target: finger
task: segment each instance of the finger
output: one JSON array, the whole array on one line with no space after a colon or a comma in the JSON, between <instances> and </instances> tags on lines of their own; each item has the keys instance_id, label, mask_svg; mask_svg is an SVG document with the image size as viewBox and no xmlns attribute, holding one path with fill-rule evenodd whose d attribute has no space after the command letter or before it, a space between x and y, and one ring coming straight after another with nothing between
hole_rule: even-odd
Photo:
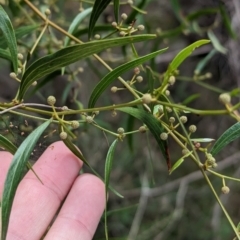
<instances>
[{"instance_id":1,"label":"finger","mask_svg":"<svg viewBox=\"0 0 240 240\"><path fill-rule=\"evenodd\" d=\"M65 202L56 219L44 240L74 239L75 240L90 240L92 239L97 227L105 206L105 190L104 183L100 179L93 175L89 174L83 174L77 178Z\"/></svg>"},{"instance_id":2,"label":"finger","mask_svg":"<svg viewBox=\"0 0 240 240\"><path fill-rule=\"evenodd\" d=\"M2 195L4 184L6 178L7 172L8 171L13 155L8 152L7 152L3 151L5 152L0 152L0 197L1 199Z\"/></svg>"},{"instance_id":3,"label":"finger","mask_svg":"<svg viewBox=\"0 0 240 240\"><path fill-rule=\"evenodd\" d=\"M24 239L39 240L44 233L53 218L61 203L67 194L77 176L82 165L75 155L65 146L63 142L57 142L48 147L47 149L39 159L34 166L34 170L44 184L44 186L36 177L31 170L28 172L19 185L14 201L11 213L7 239Z\"/></svg>"}]
</instances>

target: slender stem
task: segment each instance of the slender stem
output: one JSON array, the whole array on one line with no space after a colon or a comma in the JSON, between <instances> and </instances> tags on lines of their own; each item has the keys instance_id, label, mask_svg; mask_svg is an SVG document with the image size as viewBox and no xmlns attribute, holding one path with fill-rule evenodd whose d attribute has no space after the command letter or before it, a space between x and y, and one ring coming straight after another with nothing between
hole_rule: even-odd
<instances>
[{"instance_id":1,"label":"slender stem","mask_svg":"<svg viewBox=\"0 0 240 240\"><path fill-rule=\"evenodd\" d=\"M240 237L235 225L234 224L232 221L232 220L228 214L222 203L214 189L207 175L204 171L205 170L201 169L203 175L209 186L213 193L221 208L229 222L232 228L235 233L238 240L240 240Z\"/></svg>"}]
</instances>

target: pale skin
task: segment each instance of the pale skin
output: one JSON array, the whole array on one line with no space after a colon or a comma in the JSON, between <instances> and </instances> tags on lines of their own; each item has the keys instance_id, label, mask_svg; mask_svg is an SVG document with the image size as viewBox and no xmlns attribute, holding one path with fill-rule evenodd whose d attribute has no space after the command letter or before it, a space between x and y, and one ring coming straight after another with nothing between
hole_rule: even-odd
<instances>
[{"instance_id":1,"label":"pale skin","mask_svg":"<svg viewBox=\"0 0 240 240\"><path fill-rule=\"evenodd\" d=\"M90 174L86 174L78 175L83 163L61 142L55 142L49 146L33 167L35 171L44 184L44 186L36 177L31 170L28 172L19 185L15 197L10 218L7 240L40 240L52 222L51 226L43 240L91 240L94 234L105 207L105 191L104 183L98 178ZM0 196L2 196L4 181L13 156L7 152L0 152ZM55 217L59 209L59 214Z\"/></svg>"}]
</instances>

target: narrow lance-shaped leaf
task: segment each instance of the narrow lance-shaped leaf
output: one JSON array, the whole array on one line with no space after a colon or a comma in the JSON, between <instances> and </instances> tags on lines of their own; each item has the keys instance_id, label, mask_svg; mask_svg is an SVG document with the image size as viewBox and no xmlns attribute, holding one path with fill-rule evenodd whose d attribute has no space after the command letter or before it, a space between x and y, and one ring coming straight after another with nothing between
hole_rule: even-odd
<instances>
[{"instance_id":1,"label":"narrow lance-shaped leaf","mask_svg":"<svg viewBox=\"0 0 240 240\"><path fill-rule=\"evenodd\" d=\"M101 14L111 1L112 0L95 0L94 7L93 5L93 10L91 15L89 23L88 38L90 39L93 32L93 30L98 19Z\"/></svg>"},{"instance_id":2,"label":"narrow lance-shaped leaf","mask_svg":"<svg viewBox=\"0 0 240 240\"><path fill-rule=\"evenodd\" d=\"M143 122L148 128L153 135L157 142L165 159L167 163L168 168L169 172L171 168L171 164L169 156L168 147L167 141L163 141L160 137L160 135L164 130L164 129L161 124L152 114L148 113L143 110L138 109L129 107L124 107L122 108L118 108L117 110L127 113L133 116Z\"/></svg>"},{"instance_id":3,"label":"narrow lance-shaped leaf","mask_svg":"<svg viewBox=\"0 0 240 240\"><path fill-rule=\"evenodd\" d=\"M118 22L119 14L119 9L120 1L118 0L114 0L114 9L115 21Z\"/></svg>"},{"instance_id":4,"label":"narrow lance-shaped leaf","mask_svg":"<svg viewBox=\"0 0 240 240\"><path fill-rule=\"evenodd\" d=\"M68 31L68 33L73 34L77 29L81 22L91 13L92 9L93 8L88 8L81 12L75 17L73 21L70 25ZM70 41L70 38L68 37L66 37L64 41L64 47L68 46ZM65 70L63 67L62 70L62 74L63 76Z\"/></svg>"},{"instance_id":5,"label":"narrow lance-shaped leaf","mask_svg":"<svg viewBox=\"0 0 240 240\"><path fill-rule=\"evenodd\" d=\"M168 49L166 48L161 50L160 50L147 55L133 60L122 65L116 68L112 71L107 74L96 86L93 91L90 97L88 105L89 108L93 108L96 102L101 95L104 91L112 82L116 80L117 76L118 77L125 72L139 65L148 60L157 56L157 55L162 53L166 51Z\"/></svg>"},{"instance_id":6,"label":"narrow lance-shaped leaf","mask_svg":"<svg viewBox=\"0 0 240 240\"><path fill-rule=\"evenodd\" d=\"M8 46L12 59L13 66L15 74L16 72L17 74L18 67L17 48L17 44L15 35L14 30L12 26L11 22L7 14L0 4L0 29L1 29Z\"/></svg>"},{"instance_id":7,"label":"narrow lance-shaped leaf","mask_svg":"<svg viewBox=\"0 0 240 240\"><path fill-rule=\"evenodd\" d=\"M118 139L115 139L113 143L111 145L108 151L105 164L105 188L106 194L107 196L107 192L109 184L110 175L112 167L113 158L117 142L118 142Z\"/></svg>"},{"instance_id":8,"label":"narrow lance-shaped leaf","mask_svg":"<svg viewBox=\"0 0 240 240\"><path fill-rule=\"evenodd\" d=\"M28 26L20 27L19 28L15 30L15 35L16 39L19 39L24 36L30 33L34 30L38 28L41 25L32 25ZM0 47L2 48L6 48L8 46L6 41L4 37L0 37Z\"/></svg>"},{"instance_id":9,"label":"narrow lance-shaped leaf","mask_svg":"<svg viewBox=\"0 0 240 240\"><path fill-rule=\"evenodd\" d=\"M49 125L51 121L51 119L41 125L37 128L25 139L16 152L14 156L9 169L7 175L4 186L1 209L2 214L1 217L2 226L1 232L2 234L1 239L5 239L6 237L8 226L11 209L14 198L17 188L19 184L22 179L24 171L26 167L27 162L39 138L44 131Z\"/></svg>"},{"instance_id":10,"label":"narrow lance-shaped leaf","mask_svg":"<svg viewBox=\"0 0 240 240\"><path fill-rule=\"evenodd\" d=\"M18 100L22 100L27 90L31 85L35 81L44 76L52 72L57 70L62 67L66 66L79 60L87 57L95 53L97 53L105 49L126 44L152 39L156 37L156 35L146 34L141 35L132 36L103 40L93 41L64 48L52 54L46 56L37 60L27 68L22 78L19 91Z\"/></svg>"},{"instance_id":11,"label":"narrow lance-shaped leaf","mask_svg":"<svg viewBox=\"0 0 240 240\"><path fill-rule=\"evenodd\" d=\"M4 148L6 150L13 154L15 154L16 150L17 152L17 147L10 141L6 138L0 134L0 146Z\"/></svg>"},{"instance_id":12,"label":"narrow lance-shaped leaf","mask_svg":"<svg viewBox=\"0 0 240 240\"><path fill-rule=\"evenodd\" d=\"M108 239L107 222L107 193L109 185L109 181L111 172L113 159L116 146L118 139L115 139L115 140L111 145L108 151L105 164L105 199L106 197L105 206L105 229L106 239Z\"/></svg>"},{"instance_id":13,"label":"narrow lance-shaped leaf","mask_svg":"<svg viewBox=\"0 0 240 240\"><path fill-rule=\"evenodd\" d=\"M7 60L12 61L12 58L8 50L0 49L0 58L2 58Z\"/></svg>"},{"instance_id":14,"label":"narrow lance-shaped leaf","mask_svg":"<svg viewBox=\"0 0 240 240\"><path fill-rule=\"evenodd\" d=\"M223 54L226 54L227 53L227 49L222 45L212 30L209 30L208 32L208 36L212 43L215 49Z\"/></svg>"},{"instance_id":15,"label":"narrow lance-shaped leaf","mask_svg":"<svg viewBox=\"0 0 240 240\"><path fill-rule=\"evenodd\" d=\"M164 80L162 85L161 88L165 88L164 87L168 82L170 76L174 74L174 72L187 57L191 55L191 54L196 48L201 46L210 42L210 40L199 40L187 47L180 51L172 61L169 66L166 73L164 75Z\"/></svg>"},{"instance_id":16,"label":"narrow lance-shaped leaf","mask_svg":"<svg viewBox=\"0 0 240 240\"><path fill-rule=\"evenodd\" d=\"M227 145L231 142L240 137L240 122L238 122L225 131L219 138L215 143L212 148L210 152L213 156L217 154L219 152Z\"/></svg>"}]
</instances>

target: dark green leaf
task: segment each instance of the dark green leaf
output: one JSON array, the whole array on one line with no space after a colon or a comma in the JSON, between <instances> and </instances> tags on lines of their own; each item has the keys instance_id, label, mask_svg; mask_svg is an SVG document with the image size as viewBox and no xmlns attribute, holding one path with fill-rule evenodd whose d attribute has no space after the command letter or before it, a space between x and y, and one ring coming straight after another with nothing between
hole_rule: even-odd
<instances>
[{"instance_id":1,"label":"dark green leaf","mask_svg":"<svg viewBox=\"0 0 240 240\"><path fill-rule=\"evenodd\" d=\"M197 93L198 94L193 94L186 98L182 103L182 105L186 105L193 101L194 100L200 97L201 95Z\"/></svg>"},{"instance_id":2,"label":"dark green leaf","mask_svg":"<svg viewBox=\"0 0 240 240\"><path fill-rule=\"evenodd\" d=\"M120 6L119 0L114 0L114 9L115 21L118 22L119 14L119 4Z\"/></svg>"},{"instance_id":3,"label":"dark green leaf","mask_svg":"<svg viewBox=\"0 0 240 240\"><path fill-rule=\"evenodd\" d=\"M111 1L112 0L95 0L95 1L92 12L89 23L88 38L90 39L92 35L93 31L93 30L98 19L101 14Z\"/></svg>"},{"instance_id":4,"label":"dark green leaf","mask_svg":"<svg viewBox=\"0 0 240 240\"><path fill-rule=\"evenodd\" d=\"M0 146L2 147L7 151L13 154L15 154L16 150L17 152L17 147L10 141L6 138L0 134Z\"/></svg>"},{"instance_id":5,"label":"dark green leaf","mask_svg":"<svg viewBox=\"0 0 240 240\"><path fill-rule=\"evenodd\" d=\"M161 140L160 135L164 130L164 129L159 121L151 114L142 110L134 108L129 107L126 107L122 108L118 108L119 111L122 111L129 114L143 122L148 128L153 135L157 142L165 159L167 163L168 168L169 172L171 168L171 164L168 151L168 146L167 141L165 141Z\"/></svg>"},{"instance_id":6,"label":"dark green leaf","mask_svg":"<svg viewBox=\"0 0 240 240\"><path fill-rule=\"evenodd\" d=\"M109 182L112 166L113 158L117 142L118 142L118 139L115 139L113 143L111 145L108 151L105 164L105 190L107 195L108 185L109 187Z\"/></svg>"},{"instance_id":7,"label":"dark green leaf","mask_svg":"<svg viewBox=\"0 0 240 240\"><path fill-rule=\"evenodd\" d=\"M15 30L15 35L16 39L19 39L24 36L30 33L34 30L38 28L41 25L32 25L28 26L20 27L19 28ZM0 47L3 48L7 48L7 42L6 42L4 37L0 37Z\"/></svg>"},{"instance_id":8,"label":"dark green leaf","mask_svg":"<svg viewBox=\"0 0 240 240\"><path fill-rule=\"evenodd\" d=\"M223 20L223 22L227 30L231 37L231 38L236 39L237 37L236 33L233 30L231 24L232 26L231 21L225 9L225 7L223 3L221 1L219 5L221 15Z\"/></svg>"},{"instance_id":9,"label":"dark green leaf","mask_svg":"<svg viewBox=\"0 0 240 240\"><path fill-rule=\"evenodd\" d=\"M212 14L216 14L220 11L219 10L218 8L204 8L202 9L201 9L189 14L186 18L187 20L192 21L202 16L204 16Z\"/></svg>"},{"instance_id":10,"label":"dark green leaf","mask_svg":"<svg viewBox=\"0 0 240 240\"><path fill-rule=\"evenodd\" d=\"M11 22L7 14L0 4L0 28L2 31L11 55L12 59L11 59L13 64L14 72L17 73L18 67L18 62L17 53L18 55L17 48L17 44L15 35L14 30L12 26Z\"/></svg>"},{"instance_id":11,"label":"dark green leaf","mask_svg":"<svg viewBox=\"0 0 240 240\"><path fill-rule=\"evenodd\" d=\"M178 0L170 0L171 5L176 17L177 17L177 18L181 23L183 20L183 16L181 14L181 8Z\"/></svg>"},{"instance_id":12,"label":"dark green leaf","mask_svg":"<svg viewBox=\"0 0 240 240\"><path fill-rule=\"evenodd\" d=\"M134 124L135 120L134 122L135 118L133 116L129 115L127 120L126 131L128 132L133 131ZM133 151L134 150L133 145L133 134L129 134L125 137L127 137L127 140L130 151Z\"/></svg>"},{"instance_id":13,"label":"dark green leaf","mask_svg":"<svg viewBox=\"0 0 240 240\"><path fill-rule=\"evenodd\" d=\"M2 215L1 214L2 224L1 239L6 239L6 237L8 226L11 209L14 198L18 185L22 179L24 171L26 167L27 162L38 140L41 135L51 122L51 120L48 120L37 128L25 139L16 152L14 156L9 169L7 175L4 186L1 209Z\"/></svg>"},{"instance_id":14,"label":"dark green leaf","mask_svg":"<svg viewBox=\"0 0 240 240\"><path fill-rule=\"evenodd\" d=\"M50 73L55 71L60 68L68 65L93 54L101 51L105 49L134 42L138 42L146 40L155 38L155 35L150 35L146 34L146 35L131 36L127 37L116 38L105 40L92 41L87 43L74 45L75 46L70 46L62 49L54 53L39 59L29 66L26 70L22 78L19 91L18 100L22 100L27 90L31 85L32 83L40 78L45 76Z\"/></svg>"},{"instance_id":15,"label":"dark green leaf","mask_svg":"<svg viewBox=\"0 0 240 240\"><path fill-rule=\"evenodd\" d=\"M215 143L210 152L213 156L217 154L220 151L227 145L231 142L240 137L240 122L238 122L225 131L219 138Z\"/></svg>"},{"instance_id":16,"label":"dark green leaf","mask_svg":"<svg viewBox=\"0 0 240 240\"><path fill-rule=\"evenodd\" d=\"M0 49L0 58L1 58L11 61L12 59L10 54L8 50Z\"/></svg>"},{"instance_id":17,"label":"dark green leaf","mask_svg":"<svg viewBox=\"0 0 240 240\"><path fill-rule=\"evenodd\" d=\"M166 51L167 50L166 48L150 54L149 54L139 58L135 59L120 66L116 68L112 71L107 74L96 86L93 91L90 97L88 105L89 108L93 108L96 102L103 92L112 82L116 80L116 78L120 76L123 73L131 69L156 56Z\"/></svg>"},{"instance_id":18,"label":"dark green leaf","mask_svg":"<svg viewBox=\"0 0 240 240\"><path fill-rule=\"evenodd\" d=\"M105 32L104 33L116 30L112 27L114 26L108 25L99 25L95 26L95 27L93 31L93 35L95 33ZM88 33L88 28L83 28L78 30L74 33L73 34L74 36L79 37L83 35Z\"/></svg>"}]
</instances>

